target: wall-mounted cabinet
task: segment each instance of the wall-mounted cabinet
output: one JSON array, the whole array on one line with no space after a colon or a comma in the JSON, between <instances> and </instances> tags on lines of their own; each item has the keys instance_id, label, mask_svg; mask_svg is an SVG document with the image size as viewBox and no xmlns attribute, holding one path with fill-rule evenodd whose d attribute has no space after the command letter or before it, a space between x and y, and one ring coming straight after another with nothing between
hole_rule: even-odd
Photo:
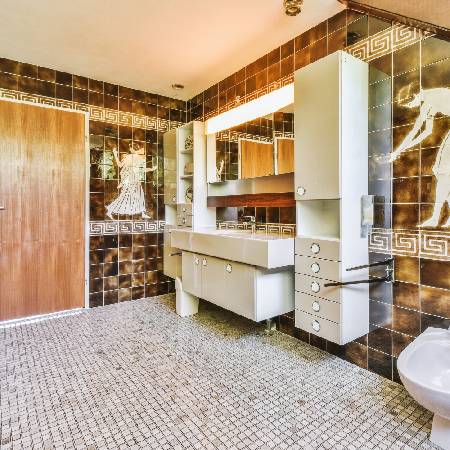
<instances>
[{"instance_id":1,"label":"wall-mounted cabinet","mask_svg":"<svg viewBox=\"0 0 450 450\"><path fill-rule=\"evenodd\" d=\"M272 270L268 270L242 263L190 252L183 251L182 256L183 290L195 296L204 299L244 317L259 322L292 311L293 307L293 274L291 268Z\"/></svg>"},{"instance_id":2,"label":"wall-mounted cabinet","mask_svg":"<svg viewBox=\"0 0 450 450\"><path fill-rule=\"evenodd\" d=\"M171 229L175 227L187 227L195 229L202 227L216 227L216 213L215 208L207 208L206 155L206 138L204 132L204 122L194 121L165 133L163 137L164 153L164 196L166 225L164 237L164 273L173 278L181 275L181 253L170 245Z\"/></svg>"},{"instance_id":3,"label":"wall-mounted cabinet","mask_svg":"<svg viewBox=\"0 0 450 450\"><path fill-rule=\"evenodd\" d=\"M295 326L342 345L369 332L369 293L367 284L357 284L342 286L325 286L331 283L349 282L368 278L368 270L347 271L351 267L368 264L368 253L367 238L361 237L361 197L367 194L368 184L368 67L366 63L344 52L339 51L299 70L295 74L295 194L297 202L297 227L295 275L296 305Z\"/></svg>"}]
</instances>

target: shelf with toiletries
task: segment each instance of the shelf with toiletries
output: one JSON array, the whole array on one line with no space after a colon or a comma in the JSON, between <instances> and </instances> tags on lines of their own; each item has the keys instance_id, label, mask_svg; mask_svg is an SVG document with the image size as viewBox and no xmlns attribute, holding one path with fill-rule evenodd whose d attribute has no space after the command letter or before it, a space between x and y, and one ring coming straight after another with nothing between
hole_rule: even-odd
<instances>
[{"instance_id":1,"label":"shelf with toiletries","mask_svg":"<svg viewBox=\"0 0 450 450\"><path fill-rule=\"evenodd\" d=\"M215 208L207 208L206 157L206 140L203 122L193 121L175 129L170 130L163 135L164 154L164 192L165 218L166 222L164 240L164 273L173 278L181 275L181 256L177 249L171 246L171 229L179 227L196 229L195 228L207 226L215 227L216 221L216 213Z\"/></svg>"}]
</instances>

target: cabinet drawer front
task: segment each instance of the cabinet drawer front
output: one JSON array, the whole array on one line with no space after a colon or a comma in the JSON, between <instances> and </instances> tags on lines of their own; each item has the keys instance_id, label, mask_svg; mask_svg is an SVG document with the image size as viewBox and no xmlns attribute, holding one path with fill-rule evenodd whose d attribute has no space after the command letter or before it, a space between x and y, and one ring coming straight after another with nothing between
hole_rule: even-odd
<instances>
[{"instance_id":1,"label":"cabinet drawer front","mask_svg":"<svg viewBox=\"0 0 450 450\"><path fill-rule=\"evenodd\" d=\"M316 315L322 318L338 323L340 323L340 303L334 302L302 293L296 291L295 296L295 306L296 310L300 310L308 313L312 315Z\"/></svg>"},{"instance_id":2,"label":"cabinet drawer front","mask_svg":"<svg viewBox=\"0 0 450 450\"><path fill-rule=\"evenodd\" d=\"M180 226L188 227L192 227L192 215L177 215L177 225Z\"/></svg>"},{"instance_id":3,"label":"cabinet drawer front","mask_svg":"<svg viewBox=\"0 0 450 450\"><path fill-rule=\"evenodd\" d=\"M182 204L177 204L177 214L181 216L186 215L192 215L192 204L190 203L186 203Z\"/></svg>"},{"instance_id":4,"label":"cabinet drawer front","mask_svg":"<svg viewBox=\"0 0 450 450\"><path fill-rule=\"evenodd\" d=\"M295 254L305 256L309 256L336 261L340 261L340 242L337 240L333 240L317 239L298 237L295 242Z\"/></svg>"},{"instance_id":5,"label":"cabinet drawer front","mask_svg":"<svg viewBox=\"0 0 450 450\"><path fill-rule=\"evenodd\" d=\"M202 275L203 287L202 298L235 313L255 321L255 282L256 270L254 266L202 255Z\"/></svg>"},{"instance_id":6,"label":"cabinet drawer front","mask_svg":"<svg viewBox=\"0 0 450 450\"><path fill-rule=\"evenodd\" d=\"M336 286L330 287L324 287L324 284L328 282L328 280L324 280L322 279L295 273L295 290L308 294L316 296L333 301L337 302L341 302L341 288Z\"/></svg>"},{"instance_id":7,"label":"cabinet drawer front","mask_svg":"<svg viewBox=\"0 0 450 450\"><path fill-rule=\"evenodd\" d=\"M330 261L317 258L295 255L295 272L301 274L308 275L329 280L340 281L340 263L336 261Z\"/></svg>"},{"instance_id":8,"label":"cabinet drawer front","mask_svg":"<svg viewBox=\"0 0 450 450\"><path fill-rule=\"evenodd\" d=\"M340 344L340 325L331 321L322 318L314 315L309 314L305 312L297 310L295 314L295 326L299 328L328 340Z\"/></svg>"}]
</instances>

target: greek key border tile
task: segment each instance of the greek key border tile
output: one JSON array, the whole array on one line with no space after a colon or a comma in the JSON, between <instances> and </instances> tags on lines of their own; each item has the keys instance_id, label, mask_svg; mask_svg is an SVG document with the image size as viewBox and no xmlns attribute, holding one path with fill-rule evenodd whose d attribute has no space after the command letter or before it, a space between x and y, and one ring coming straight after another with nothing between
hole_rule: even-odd
<instances>
[{"instance_id":1,"label":"greek key border tile","mask_svg":"<svg viewBox=\"0 0 450 450\"><path fill-rule=\"evenodd\" d=\"M226 130L218 133L217 140L222 141L237 142L241 139L246 139L258 141L263 142L272 143L273 139L270 137L255 135L247 133L235 131Z\"/></svg>"},{"instance_id":2,"label":"greek key border tile","mask_svg":"<svg viewBox=\"0 0 450 450\"><path fill-rule=\"evenodd\" d=\"M406 256L420 257L429 259L450 260L450 232L442 231L426 231L402 230L374 229L369 237L369 250L375 252Z\"/></svg>"},{"instance_id":3,"label":"greek key border tile","mask_svg":"<svg viewBox=\"0 0 450 450\"><path fill-rule=\"evenodd\" d=\"M181 126L184 122L171 121L164 119L126 112L75 102L47 97L35 94L30 94L12 90L0 89L0 98L22 101L68 109L89 112L89 120L98 121L118 125L132 126L133 127L164 132L164 131Z\"/></svg>"},{"instance_id":4,"label":"greek key border tile","mask_svg":"<svg viewBox=\"0 0 450 450\"><path fill-rule=\"evenodd\" d=\"M396 24L391 27L369 37L346 48L345 50L349 53L358 58L368 62L372 60L413 44L428 36L432 35L432 33L412 27Z\"/></svg>"},{"instance_id":5,"label":"greek key border tile","mask_svg":"<svg viewBox=\"0 0 450 450\"><path fill-rule=\"evenodd\" d=\"M153 233L159 233L164 231L165 221L127 220L121 221L90 221L89 226L89 232L90 236L102 235L119 234Z\"/></svg>"},{"instance_id":6,"label":"greek key border tile","mask_svg":"<svg viewBox=\"0 0 450 450\"><path fill-rule=\"evenodd\" d=\"M256 223L256 231L260 232L269 233L273 233L282 235L286 235L294 237L296 234L296 224L289 224L267 223ZM217 229L222 229L250 230L252 228L251 224L234 221L217 221Z\"/></svg>"}]
</instances>

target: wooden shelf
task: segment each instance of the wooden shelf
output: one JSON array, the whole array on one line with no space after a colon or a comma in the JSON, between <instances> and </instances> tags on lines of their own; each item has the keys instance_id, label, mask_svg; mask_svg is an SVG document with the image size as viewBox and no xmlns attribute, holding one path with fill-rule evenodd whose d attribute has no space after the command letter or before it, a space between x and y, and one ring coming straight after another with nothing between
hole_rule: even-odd
<instances>
[{"instance_id":1,"label":"wooden shelf","mask_svg":"<svg viewBox=\"0 0 450 450\"><path fill-rule=\"evenodd\" d=\"M282 207L295 206L294 192L286 192L284 193L272 193L250 194L219 196L209 196L207 200L207 207L227 207L250 206L267 206Z\"/></svg>"}]
</instances>

